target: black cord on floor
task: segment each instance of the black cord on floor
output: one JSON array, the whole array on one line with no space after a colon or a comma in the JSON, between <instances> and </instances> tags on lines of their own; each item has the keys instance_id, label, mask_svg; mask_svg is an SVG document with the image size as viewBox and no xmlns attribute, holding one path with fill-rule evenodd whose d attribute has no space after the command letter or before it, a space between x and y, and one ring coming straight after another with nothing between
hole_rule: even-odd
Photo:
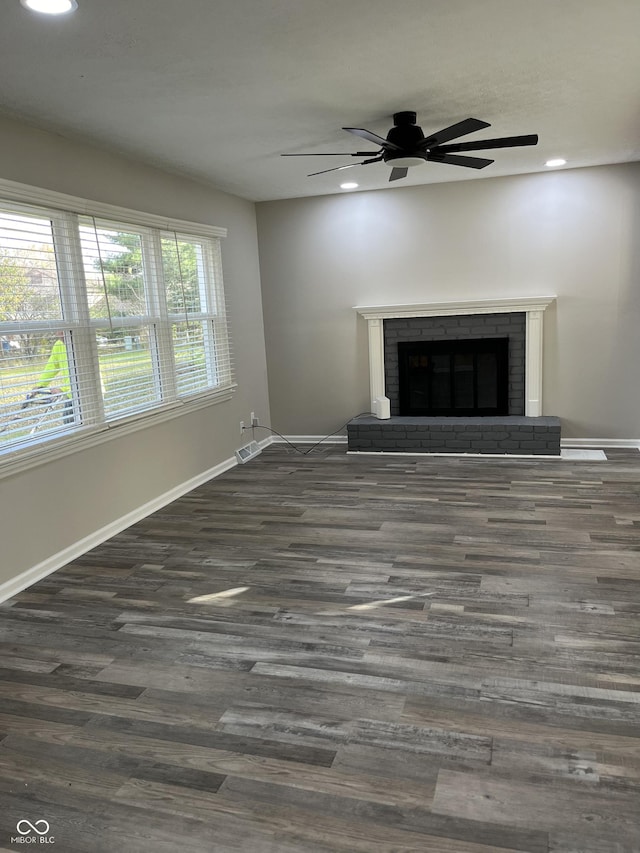
<instances>
[{"instance_id":1,"label":"black cord on floor","mask_svg":"<svg viewBox=\"0 0 640 853\"><path fill-rule=\"evenodd\" d=\"M350 419L333 432L327 435L307 449L303 450L291 442L284 436L276 430L266 426L258 425L251 427L244 427L244 431L256 429L261 429L266 430L280 437L287 444L302 455L307 455L329 438L339 433L356 417L374 414L370 412L361 412Z\"/></svg>"}]
</instances>

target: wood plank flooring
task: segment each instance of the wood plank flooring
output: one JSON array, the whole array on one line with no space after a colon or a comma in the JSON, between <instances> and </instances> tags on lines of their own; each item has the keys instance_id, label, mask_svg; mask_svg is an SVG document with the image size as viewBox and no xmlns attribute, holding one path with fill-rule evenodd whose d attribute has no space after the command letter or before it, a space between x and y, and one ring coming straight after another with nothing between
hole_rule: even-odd
<instances>
[{"instance_id":1,"label":"wood plank flooring","mask_svg":"<svg viewBox=\"0 0 640 853\"><path fill-rule=\"evenodd\" d=\"M205 484L0 606L0 850L19 850L17 823L47 821L53 849L66 853L226 853L418 853L638 853L640 849L640 452L608 449L606 461L349 456L340 446L323 447L304 457L274 445L253 461Z\"/></svg>"}]
</instances>

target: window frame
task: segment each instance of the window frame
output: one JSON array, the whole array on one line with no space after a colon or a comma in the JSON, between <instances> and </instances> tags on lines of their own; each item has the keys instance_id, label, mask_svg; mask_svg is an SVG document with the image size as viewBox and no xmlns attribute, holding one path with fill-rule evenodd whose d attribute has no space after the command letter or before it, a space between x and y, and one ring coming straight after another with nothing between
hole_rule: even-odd
<instances>
[{"instance_id":1,"label":"window frame","mask_svg":"<svg viewBox=\"0 0 640 853\"><path fill-rule=\"evenodd\" d=\"M51 460L210 405L231 399L235 389L222 270L221 240L228 233L225 228L183 220L172 219L0 179L0 208L4 205L19 212L51 218L60 288L64 320L0 321L0 330L3 334L19 332L28 326L42 331L64 329L67 340L73 339L73 363L70 367L72 393L75 413L82 411L82 423L56 434L39 436L20 445L0 450L0 478ZM98 225L121 226L143 234L142 243L149 265L149 284L154 294L143 319L155 324L156 334L164 337L163 360L158 365L158 379L163 385L163 399L148 408L106 419L100 387L100 373L95 331L105 321L90 317L80 238L80 220L90 216ZM204 269L209 282L207 311L187 314L169 313L162 270L162 239L168 234L187 240L204 240L205 251L211 254ZM223 384L179 395L171 327L176 322L183 322L187 318L210 323L215 352L226 362Z\"/></svg>"}]
</instances>

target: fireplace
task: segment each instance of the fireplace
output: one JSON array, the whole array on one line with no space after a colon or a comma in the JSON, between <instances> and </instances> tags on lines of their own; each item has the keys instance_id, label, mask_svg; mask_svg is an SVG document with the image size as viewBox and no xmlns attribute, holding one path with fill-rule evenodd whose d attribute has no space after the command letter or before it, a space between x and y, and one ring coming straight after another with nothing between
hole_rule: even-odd
<instances>
[{"instance_id":1,"label":"fireplace","mask_svg":"<svg viewBox=\"0 0 640 853\"><path fill-rule=\"evenodd\" d=\"M510 376L510 392L509 415L522 415L533 417L542 415L542 323L544 310L556 300L555 296L511 297L503 299L481 299L469 301L373 306L356 306L355 310L368 322L371 410L377 418L384 419L398 413L391 405L390 359L395 351L397 359L397 346L390 354L385 339L389 319L398 322L398 339L416 340L415 332L410 326L413 320L430 318L442 326L442 337L450 338L452 334L447 324L473 324L462 337L505 337L497 325L493 330L487 324L478 335L474 327L482 315L489 324L492 319L485 315L500 315L505 322L519 313L522 317L523 328L521 354L524 376L518 389L515 377ZM509 363L510 375L518 361L510 350ZM441 336L431 329L427 335L431 340ZM510 342L516 340L516 335L509 331Z\"/></svg>"},{"instance_id":2,"label":"fireplace","mask_svg":"<svg viewBox=\"0 0 640 853\"><path fill-rule=\"evenodd\" d=\"M507 337L434 341L398 342L399 412L400 416L492 416L508 414L508 364L509 340Z\"/></svg>"},{"instance_id":3,"label":"fireplace","mask_svg":"<svg viewBox=\"0 0 640 853\"><path fill-rule=\"evenodd\" d=\"M542 415L542 325L544 310L556 300L555 295L397 305L357 306L356 310L368 323L371 415L354 418L347 426L349 452L522 454L560 456L560 418Z\"/></svg>"}]
</instances>

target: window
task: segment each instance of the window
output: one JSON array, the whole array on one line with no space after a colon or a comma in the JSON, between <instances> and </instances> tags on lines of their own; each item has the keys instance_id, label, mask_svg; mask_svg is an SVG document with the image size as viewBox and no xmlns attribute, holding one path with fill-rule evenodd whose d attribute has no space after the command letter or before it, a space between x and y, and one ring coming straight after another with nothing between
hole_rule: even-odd
<instances>
[{"instance_id":1,"label":"window","mask_svg":"<svg viewBox=\"0 0 640 853\"><path fill-rule=\"evenodd\" d=\"M68 210L8 200L0 202L0 460L25 449L41 450L55 438L68 438L181 406L227 397L233 385L220 256L220 238L225 230L165 220L125 211L122 219L103 215L107 205L95 205L95 212L87 210L88 202Z\"/></svg>"}]
</instances>

